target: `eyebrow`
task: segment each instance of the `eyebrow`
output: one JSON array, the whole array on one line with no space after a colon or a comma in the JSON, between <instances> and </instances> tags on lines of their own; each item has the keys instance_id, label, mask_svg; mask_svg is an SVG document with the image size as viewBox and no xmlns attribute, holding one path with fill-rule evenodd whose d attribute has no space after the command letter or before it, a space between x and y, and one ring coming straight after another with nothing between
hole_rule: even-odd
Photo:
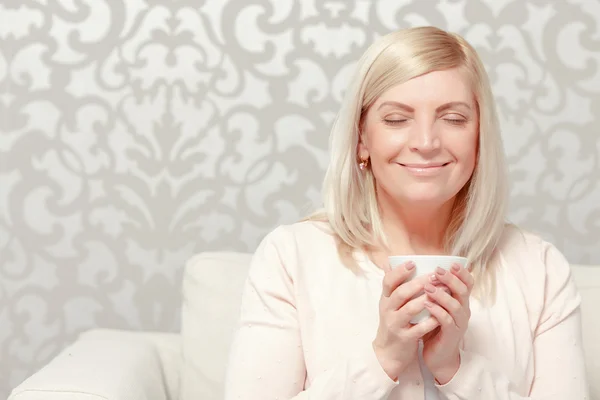
<instances>
[{"instance_id":1,"label":"eyebrow","mask_svg":"<svg viewBox=\"0 0 600 400\"><path fill-rule=\"evenodd\" d=\"M440 112L443 111L460 106L467 108L469 110L471 110L471 106L468 103L460 101L455 101L453 102L446 103L436 108L436 112ZM408 112L415 112L414 108L407 105L403 103L395 101L384 101L378 108L378 110L386 106L393 106L397 108L400 108Z\"/></svg>"}]
</instances>

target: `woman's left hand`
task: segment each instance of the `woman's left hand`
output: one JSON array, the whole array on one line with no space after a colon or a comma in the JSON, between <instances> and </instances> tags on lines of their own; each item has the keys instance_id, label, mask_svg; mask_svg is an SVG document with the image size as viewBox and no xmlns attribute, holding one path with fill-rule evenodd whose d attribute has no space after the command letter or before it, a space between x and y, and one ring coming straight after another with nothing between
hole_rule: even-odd
<instances>
[{"instance_id":1,"label":"woman's left hand","mask_svg":"<svg viewBox=\"0 0 600 400\"><path fill-rule=\"evenodd\" d=\"M469 300L474 281L469 271L455 263L448 271L438 267L435 273L438 282L444 285L450 290L451 295L441 288L437 288L432 284L425 285L425 291L432 301L425 304L427 308L433 317L437 319L440 325L437 329L424 337L423 357L424 362L439 384L445 384L451 380L458 370L460 365L460 358L459 349L460 343L467 329L470 316Z\"/></svg>"}]
</instances>

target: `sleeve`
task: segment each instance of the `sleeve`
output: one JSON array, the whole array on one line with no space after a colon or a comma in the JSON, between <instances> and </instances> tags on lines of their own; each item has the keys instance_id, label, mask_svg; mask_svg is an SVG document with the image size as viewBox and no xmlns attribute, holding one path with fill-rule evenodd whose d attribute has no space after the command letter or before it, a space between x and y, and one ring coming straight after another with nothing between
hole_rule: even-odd
<instances>
[{"instance_id":1,"label":"sleeve","mask_svg":"<svg viewBox=\"0 0 600 400\"><path fill-rule=\"evenodd\" d=\"M468 400L479 399L502 400L582 400L589 399L589 389L586 377L584 356L582 346L581 315L581 298L572 278L569 264L564 257L554 246L544 243L542 255L546 278L544 289L544 304L534 336L533 346L535 369L533 383L528 396L523 396L512 391L512 385L508 378L497 372L489 360L476 354L461 351L461 365L452 380L444 385L438 385L439 390L450 400Z\"/></svg>"},{"instance_id":2,"label":"sleeve","mask_svg":"<svg viewBox=\"0 0 600 400\"><path fill-rule=\"evenodd\" d=\"M267 399L292 400L324 400L385 399L397 384L388 377L380 365L372 348L354 349L347 359L341 360L335 367L324 371L311 380L309 388L305 390L306 369L301 338L293 275L290 270L299 262L293 251L289 251L288 237L277 237L279 227L262 241L253 257L242 297L240 320L232 345L225 382L225 400L262 400Z\"/></svg>"}]
</instances>

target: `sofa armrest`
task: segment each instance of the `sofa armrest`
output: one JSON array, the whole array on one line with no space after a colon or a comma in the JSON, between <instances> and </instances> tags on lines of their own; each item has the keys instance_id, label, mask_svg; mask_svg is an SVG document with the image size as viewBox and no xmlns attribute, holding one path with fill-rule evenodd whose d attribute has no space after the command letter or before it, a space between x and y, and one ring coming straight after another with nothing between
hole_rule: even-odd
<instances>
[{"instance_id":1,"label":"sofa armrest","mask_svg":"<svg viewBox=\"0 0 600 400\"><path fill-rule=\"evenodd\" d=\"M164 333L131 332L114 330L93 330L84 333L71 345L66 348L48 364L13 390L8 400L168 400L177 399L180 362L179 335Z\"/></svg>"}]
</instances>

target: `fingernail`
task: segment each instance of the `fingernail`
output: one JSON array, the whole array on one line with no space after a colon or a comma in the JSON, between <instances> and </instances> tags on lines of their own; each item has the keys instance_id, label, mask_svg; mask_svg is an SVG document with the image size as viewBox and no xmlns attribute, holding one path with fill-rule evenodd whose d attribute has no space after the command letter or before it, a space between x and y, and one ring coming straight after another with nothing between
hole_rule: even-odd
<instances>
[{"instance_id":1,"label":"fingernail","mask_svg":"<svg viewBox=\"0 0 600 400\"><path fill-rule=\"evenodd\" d=\"M431 302L427 301L425 301L424 306L428 308L430 308L434 305Z\"/></svg>"},{"instance_id":2,"label":"fingernail","mask_svg":"<svg viewBox=\"0 0 600 400\"><path fill-rule=\"evenodd\" d=\"M425 291L429 293L435 293L436 291L436 287L432 285L428 284L426 284L424 288Z\"/></svg>"},{"instance_id":3,"label":"fingernail","mask_svg":"<svg viewBox=\"0 0 600 400\"><path fill-rule=\"evenodd\" d=\"M412 262L408 262L405 267L407 271L408 269L409 271L414 269L415 268L415 264Z\"/></svg>"},{"instance_id":4,"label":"fingernail","mask_svg":"<svg viewBox=\"0 0 600 400\"><path fill-rule=\"evenodd\" d=\"M452 271L453 270L457 272L460 270L460 265L456 264L455 263L452 267Z\"/></svg>"},{"instance_id":5,"label":"fingernail","mask_svg":"<svg viewBox=\"0 0 600 400\"><path fill-rule=\"evenodd\" d=\"M434 283L438 283L440 282L435 274L431 275L429 279L430 279L430 282L436 284Z\"/></svg>"},{"instance_id":6,"label":"fingernail","mask_svg":"<svg viewBox=\"0 0 600 400\"><path fill-rule=\"evenodd\" d=\"M437 267L436 269L436 273L439 275L443 275L447 272L445 270L440 267Z\"/></svg>"}]
</instances>

